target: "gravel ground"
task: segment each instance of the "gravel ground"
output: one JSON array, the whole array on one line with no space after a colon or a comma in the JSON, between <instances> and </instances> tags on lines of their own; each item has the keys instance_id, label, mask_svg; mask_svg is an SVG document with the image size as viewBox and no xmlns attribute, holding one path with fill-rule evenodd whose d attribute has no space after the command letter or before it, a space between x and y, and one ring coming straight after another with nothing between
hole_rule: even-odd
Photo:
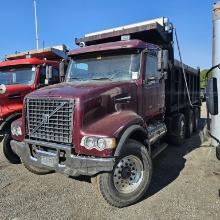
<instances>
[{"instance_id":1,"label":"gravel ground","mask_svg":"<svg viewBox=\"0 0 220 220\"><path fill-rule=\"evenodd\" d=\"M121 209L113 208L106 203L87 179L72 179L60 174L51 174L44 176L38 176L30 173L21 165L13 165L8 163L0 152L0 220L7 219L90 219L150 219L154 220L159 219L220 219L220 163L215 156L215 150L210 145L208 141L201 144L201 134L197 133L191 139L187 139L185 143L180 148L170 146L154 160L154 173L150 189L143 200L136 204L126 208ZM201 119L201 126L204 126L204 119Z\"/></svg>"}]
</instances>

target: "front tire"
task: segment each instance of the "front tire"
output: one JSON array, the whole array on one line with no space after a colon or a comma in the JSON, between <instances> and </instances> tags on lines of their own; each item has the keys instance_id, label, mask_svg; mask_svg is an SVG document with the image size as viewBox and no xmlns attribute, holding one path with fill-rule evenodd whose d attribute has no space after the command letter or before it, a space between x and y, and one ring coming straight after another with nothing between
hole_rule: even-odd
<instances>
[{"instance_id":1,"label":"front tire","mask_svg":"<svg viewBox=\"0 0 220 220\"><path fill-rule=\"evenodd\" d=\"M121 208L135 203L141 199L146 192L148 188L151 181L152 173L152 164L151 159L145 146L138 142L134 140L130 140L124 145L124 150L121 155L119 159L115 165L113 170L111 173L107 173L99 174L97 178L97 182L99 190L103 197L110 205Z\"/></svg>"},{"instance_id":2,"label":"front tire","mask_svg":"<svg viewBox=\"0 0 220 220\"><path fill-rule=\"evenodd\" d=\"M17 154L14 153L11 147L10 142L12 140L11 136L10 131L7 131L4 135L2 143L3 145L3 153L6 158L10 163L15 164L20 164L21 162L21 161Z\"/></svg>"}]
</instances>

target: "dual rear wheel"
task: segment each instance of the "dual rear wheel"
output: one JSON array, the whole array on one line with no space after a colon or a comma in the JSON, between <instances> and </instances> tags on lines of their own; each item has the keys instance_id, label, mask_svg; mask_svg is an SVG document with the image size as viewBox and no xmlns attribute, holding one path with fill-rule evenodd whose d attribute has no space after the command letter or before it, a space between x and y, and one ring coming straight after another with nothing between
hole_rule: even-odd
<instances>
[{"instance_id":1,"label":"dual rear wheel","mask_svg":"<svg viewBox=\"0 0 220 220\"><path fill-rule=\"evenodd\" d=\"M190 138L194 132L198 130L198 123L200 115L199 112L199 108L195 107L196 108L190 109L183 114L184 113L179 113L174 116L172 120L172 134L170 138L170 140L173 144L177 145L181 145L184 141L185 137Z\"/></svg>"}]
</instances>

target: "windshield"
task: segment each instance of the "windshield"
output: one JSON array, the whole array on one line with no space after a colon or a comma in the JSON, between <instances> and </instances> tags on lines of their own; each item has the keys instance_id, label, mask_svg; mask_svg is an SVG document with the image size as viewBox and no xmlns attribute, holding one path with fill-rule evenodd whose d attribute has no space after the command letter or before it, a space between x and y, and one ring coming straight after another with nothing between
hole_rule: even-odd
<instances>
[{"instance_id":1,"label":"windshield","mask_svg":"<svg viewBox=\"0 0 220 220\"><path fill-rule=\"evenodd\" d=\"M108 54L90 55L85 58L85 56L80 58L75 58L70 62L69 67L67 73L67 79L66 77L67 82L80 80L78 81L101 80L130 80L139 78L140 60L140 52L136 51L131 53L126 53Z\"/></svg>"},{"instance_id":2,"label":"windshield","mask_svg":"<svg viewBox=\"0 0 220 220\"><path fill-rule=\"evenodd\" d=\"M35 76L35 67L29 67L27 68L15 68L4 70L0 70L0 84L10 85L15 84L29 85L33 84Z\"/></svg>"}]
</instances>

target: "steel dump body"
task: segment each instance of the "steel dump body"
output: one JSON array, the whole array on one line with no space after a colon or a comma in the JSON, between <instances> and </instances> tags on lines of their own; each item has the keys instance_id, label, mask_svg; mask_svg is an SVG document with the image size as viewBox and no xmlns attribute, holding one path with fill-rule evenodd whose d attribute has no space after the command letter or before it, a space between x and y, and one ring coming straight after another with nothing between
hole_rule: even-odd
<instances>
[{"instance_id":1,"label":"steel dump body","mask_svg":"<svg viewBox=\"0 0 220 220\"><path fill-rule=\"evenodd\" d=\"M62 59L67 59L67 54L66 52L67 50L65 45L58 45L60 46L48 47L50 48L45 48L34 50L27 51L23 52L19 52L14 54L7 55L6 58L8 60L14 60L25 59L29 57L34 57L43 60L59 61Z\"/></svg>"},{"instance_id":2,"label":"steel dump body","mask_svg":"<svg viewBox=\"0 0 220 220\"><path fill-rule=\"evenodd\" d=\"M175 59L173 68L168 72L168 77L166 81L166 112L168 115L174 112L176 112L182 109L188 107L186 106L190 107L190 105L183 73L181 65L181 63ZM200 106L201 105L200 96L200 71L198 68L197 70L186 65L184 65L185 70L186 74L186 78L192 104Z\"/></svg>"}]
</instances>

